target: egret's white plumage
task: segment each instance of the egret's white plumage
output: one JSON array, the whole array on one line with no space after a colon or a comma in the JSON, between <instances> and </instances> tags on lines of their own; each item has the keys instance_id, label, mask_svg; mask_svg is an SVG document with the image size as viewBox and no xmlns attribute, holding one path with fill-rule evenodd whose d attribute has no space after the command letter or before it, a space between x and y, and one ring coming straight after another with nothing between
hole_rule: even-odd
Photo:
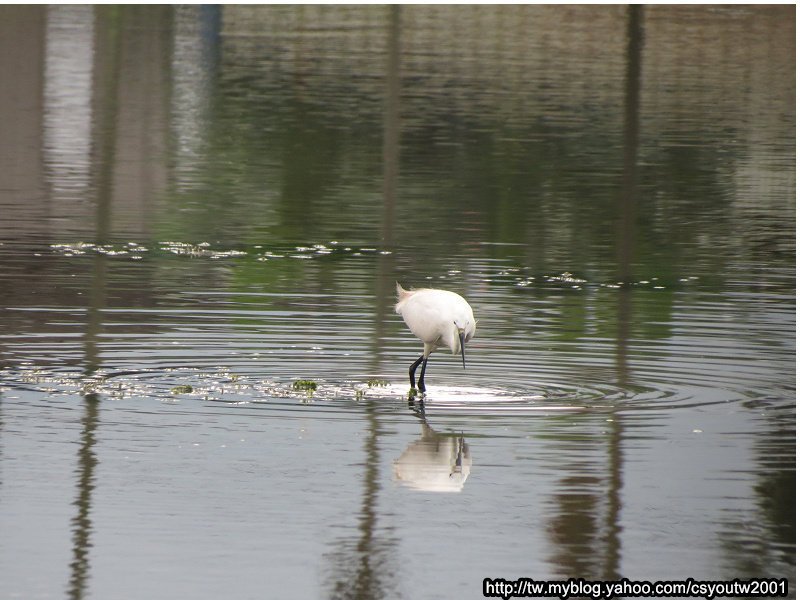
<instances>
[{"instance_id":1,"label":"egret's white plumage","mask_svg":"<svg viewBox=\"0 0 800 600\"><path fill-rule=\"evenodd\" d=\"M425 392L424 376L428 357L437 347L448 347L452 354L462 354L462 363L465 368L464 346L474 335L476 328L476 322L471 308L464 298L454 292L428 288L412 290L406 290L397 282L398 301L394 310L402 316L412 333L424 343L423 355L412 364L409 370L411 386L415 388L414 373L417 367L422 362L422 369L419 381L419 390Z\"/></svg>"}]
</instances>

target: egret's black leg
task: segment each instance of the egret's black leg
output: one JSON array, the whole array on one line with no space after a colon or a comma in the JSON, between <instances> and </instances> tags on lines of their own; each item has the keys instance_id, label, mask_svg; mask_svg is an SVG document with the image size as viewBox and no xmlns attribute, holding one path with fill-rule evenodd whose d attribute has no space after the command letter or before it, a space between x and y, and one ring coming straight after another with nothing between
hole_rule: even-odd
<instances>
[{"instance_id":1,"label":"egret's black leg","mask_svg":"<svg viewBox=\"0 0 800 600\"><path fill-rule=\"evenodd\" d=\"M418 387L420 392L425 393L426 389L424 379L428 358L423 356L421 373L419 378Z\"/></svg>"},{"instance_id":2,"label":"egret's black leg","mask_svg":"<svg viewBox=\"0 0 800 600\"><path fill-rule=\"evenodd\" d=\"M415 381L415 372L417 368L424 358L424 355L418 358L410 367L409 370L410 384L412 388L416 388ZM424 373L424 366L423 371ZM425 390L420 390L423 391Z\"/></svg>"}]
</instances>

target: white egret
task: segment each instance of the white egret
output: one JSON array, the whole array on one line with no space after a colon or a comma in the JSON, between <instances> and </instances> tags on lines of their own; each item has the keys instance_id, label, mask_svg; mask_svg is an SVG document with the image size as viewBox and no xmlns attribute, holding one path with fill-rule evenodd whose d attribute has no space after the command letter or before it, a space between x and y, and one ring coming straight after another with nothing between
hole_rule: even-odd
<instances>
[{"instance_id":1,"label":"white egret","mask_svg":"<svg viewBox=\"0 0 800 600\"><path fill-rule=\"evenodd\" d=\"M424 289L406 290L397 282L398 301L394 310L401 315L412 333L424 343L423 353L409 368L411 387L415 388L415 371L421 362L422 367L418 382L419 392L426 392L424 378L429 355L438 347L448 347L453 355L461 353L462 363L465 370L465 345L474 335L476 328L476 321L470 306L463 297L453 292L437 289Z\"/></svg>"}]
</instances>

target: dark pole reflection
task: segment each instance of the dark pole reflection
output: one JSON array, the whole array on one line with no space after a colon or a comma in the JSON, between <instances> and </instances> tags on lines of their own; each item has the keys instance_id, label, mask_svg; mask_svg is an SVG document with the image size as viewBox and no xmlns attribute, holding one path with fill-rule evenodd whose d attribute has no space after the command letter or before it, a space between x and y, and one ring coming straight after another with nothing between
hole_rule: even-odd
<instances>
[{"instance_id":1,"label":"dark pole reflection","mask_svg":"<svg viewBox=\"0 0 800 600\"><path fill-rule=\"evenodd\" d=\"M78 494L74 504L77 508L77 514L72 520L73 536L72 540L73 544L72 561L70 565L71 573L68 590L68 598L75 600L84 598L89 570L89 553L91 546L91 495L94 488L94 472L97 462L93 449L96 441L95 432L99 419L99 399L96 393L85 393L84 398L85 414L81 424L82 428L81 443L78 454L77 483Z\"/></svg>"},{"instance_id":2,"label":"dark pole reflection","mask_svg":"<svg viewBox=\"0 0 800 600\"><path fill-rule=\"evenodd\" d=\"M392 247L393 237L397 182L399 171L400 141L400 100L401 82L400 67L401 7L392 4L389 8L389 22L387 40L387 59L385 93L383 145L383 195L384 207L382 229L382 242L384 247Z\"/></svg>"},{"instance_id":3,"label":"dark pole reflection","mask_svg":"<svg viewBox=\"0 0 800 600\"><path fill-rule=\"evenodd\" d=\"M376 600L394 595L390 589L393 570L390 558L396 554L396 541L380 528L377 509L380 487L380 456L379 439L381 435L377 402L367 400L364 409L366 415L367 427L364 444L364 459L363 483L357 530L357 534L351 538L337 540L337 549L331 556L333 579L329 598L361 600Z\"/></svg>"},{"instance_id":4,"label":"dark pole reflection","mask_svg":"<svg viewBox=\"0 0 800 600\"><path fill-rule=\"evenodd\" d=\"M357 538L341 540L340 547L332 556L334 577L330 597L363 600L376 600L389 596L390 577L392 572L388 559L396 553L396 541L380 530L377 506L380 488L380 456L379 439L381 434L377 403L367 399L364 408L367 427L364 444L364 461L363 484ZM387 75L383 149L384 177L383 185L384 207L382 242L384 247L391 246L397 173L399 156L399 6L390 6L387 42ZM394 285L392 278L394 264L393 255L380 255L378 264L373 343L374 371L379 370L381 362L381 342L385 328L385 316L393 303Z\"/></svg>"},{"instance_id":5,"label":"dark pole reflection","mask_svg":"<svg viewBox=\"0 0 800 600\"><path fill-rule=\"evenodd\" d=\"M617 256L617 278L623 285L619 288L618 302L617 337L616 358L619 383L623 388L627 383L627 358L630 322L631 318L631 289L629 285L634 279L633 267L636 226L637 199L636 195L637 171L637 160L639 140L639 117L641 66L641 55L644 38L642 26L643 8L638 5L630 5L628 9L627 44L623 144L623 161L622 182L618 205Z\"/></svg>"},{"instance_id":6,"label":"dark pole reflection","mask_svg":"<svg viewBox=\"0 0 800 600\"><path fill-rule=\"evenodd\" d=\"M624 426L620 413L612 409L607 427L607 442L605 461L608 475L604 477L596 473L595 467L584 462L575 462L560 483L564 491L555 496L560 512L551 527L551 535L558 552L554 560L560 566L565 577L579 577L611 580L620 579L621 545L620 541L624 458L622 449ZM631 289L627 284L633 279L636 206L636 163L638 150L640 74L643 43L643 8L631 5L628 9L623 144L623 174L617 208L617 261L619 281L623 282L617 298L616 369L620 388L626 388L629 378L628 351L632 318Z\"/></svg>"},{"instance_id":7,"label":"dark pole reflection","mask_svg":"<svg viewBox=\"0 0 800 600\"><path fill-rule=\"evenodd\" d=\"M625 85L625 111L623 153L623 179L620 197L620 220L618 264L620 280L626 284L632 281L633 269L637 197L637 161L639 138L639 115L641 72L641 57L644 39L643 32L643 6L631 4L628 8L627 46L627 67ZM608 512L604 529L606 533L604 575L605 579L619 579L621 490L623 486L623 458L622 449L623 427L619 414L614 414L609 427L608 459L609 467ZM619 290L618 303L616 362L619 385L622 390L628 385L628 351L631 323L631 289L624 284Z\"/></svg>"},{"instance_id":8,"label":"dark pole reflection","mask_svg":"<svg viewBox=\"0 0 800 600\"><path fill-rule=\"evenodd\" d=\"M617 251L619 280L625 283L632 282L636 223L637 201L636 195L637 161L639 138L639 115L641 67L641 53L644 40L642 27L643 9L640 5L630 5L628 9L627 44L627 65L625 85L625 105L623 143L623 162L622 189L619 198L618 212Z\"/></svg>"},{"instance_id":9,"label":"dark pole reflection","mask_svg":"<svg viewBox=\"0 0 800 600\"><path fill-rule=\"evenodd\" d=\"M365 461L364 484L360 520L358 529L361 535L356 548L359 558L359 567L355 581L355 598L381 598L381 584L378 574L383 567L381 554L374 544L377 531L377 512L376 507L379 489L380 455L378 446L379 426L375 403L368 403L367 412L369 434L365 439ZM373 559L377 564L373 565Z\"/></svg>"},{"instance_id":10,"label":"dark pole reflection","mask_svg":"<svg viewBox=\"0 0 800 600\"><path fill-rule=\"evenodd\" d=\"M107 270L107 256L97 253L93 257L90 296L84 342L85 370L84 417L81 422L82 430L77 469L77 497L74 503L78 513L73 519L73 557L68 592L69 599L77 600L84 597L90 568L89 554L91 547L91 504L97 461L93 448L96 442L96 431L99 423L100 401L98 394L92 390L92 377L100 367L98 340L102 325L102 311L106 304ZM108 242L111 228L111 204L117 116L117 90L120 54L120 23L119 12L112 8L100 7L95 10L95 60L93 72L92 125L93 178L95 199L95 243L102 244Z\"/></svg>"},{"instance_id":11,"label":"dark pole reflection","mask_svg":"<svg viewBox=\"0 0 800 600\"><path fill-rule=\"evenodd\" d=\"M381 238L381 245L385 248L391 248L393 244L393 232L395 225L395 210L400 150L400 73L401 7L393 4L388 9L386 78L384 108L383 155L383 212ZM395 260L392 254L379 255L376 298L375 339L377 343L374 355L377 361L376 367L380 366L381 343L385 329L384 316L391 311L395 298Z\"/></svg>"}]
</instances>

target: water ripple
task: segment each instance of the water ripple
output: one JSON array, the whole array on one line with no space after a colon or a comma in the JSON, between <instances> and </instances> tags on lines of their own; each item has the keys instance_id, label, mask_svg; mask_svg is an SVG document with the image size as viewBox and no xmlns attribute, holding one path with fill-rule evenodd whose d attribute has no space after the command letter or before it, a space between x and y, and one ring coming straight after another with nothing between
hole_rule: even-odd
<instances>
[{"instance_id":1,"label":"water ripple","mask_svg":"<svg viewBox=\"0 0 800 600\"><path fill-rule=\"evenodd\" d=\"M6 388L23 387L58 395L93 392L118 400L137 397L173 403L206 402L283 410L300 405L309 410L350 410L359 399L374 397L394 407L403 407L408 394L407 370L422 348L393 311L393 276L377 298L368 270L347 267L367 255L380 256L379 250L334 242L268 249L261 246L226 248L164 241L153 246L138 244L51 244L52 260L83 261L86 254L126 258L173 254L180 260L291 260L301 254L320 261L340 256L347 284L338 286L334 275L328 287L299 288L286 279L276 285L221 289L178 288L173 281L155 305L49 306L10 306L4 313L15 322L14 332L0 336L6 354L0 375ZM513 261L485 258L446 268L442 285L463 291L473 304L479 321L478 334L468 347L466 372L446 353L434 353L429 364L426 410L449 414L488 416L532 414L560 410L585 411L660 410L772 398L781 403L793 394L794 370L786 349L794 349L794 305L786 300L790 279L781 271L769 272L758 286L741 283L723 290L705 288L703 280L692 274L667 281L652 275L622 289L600 277L578 276L566 270L537 274ZM296 379L314 379L319 388L309 397L291 387ZM373 376L389 382L384 390L363 387Z\"/></svg>"}]
</instances>

